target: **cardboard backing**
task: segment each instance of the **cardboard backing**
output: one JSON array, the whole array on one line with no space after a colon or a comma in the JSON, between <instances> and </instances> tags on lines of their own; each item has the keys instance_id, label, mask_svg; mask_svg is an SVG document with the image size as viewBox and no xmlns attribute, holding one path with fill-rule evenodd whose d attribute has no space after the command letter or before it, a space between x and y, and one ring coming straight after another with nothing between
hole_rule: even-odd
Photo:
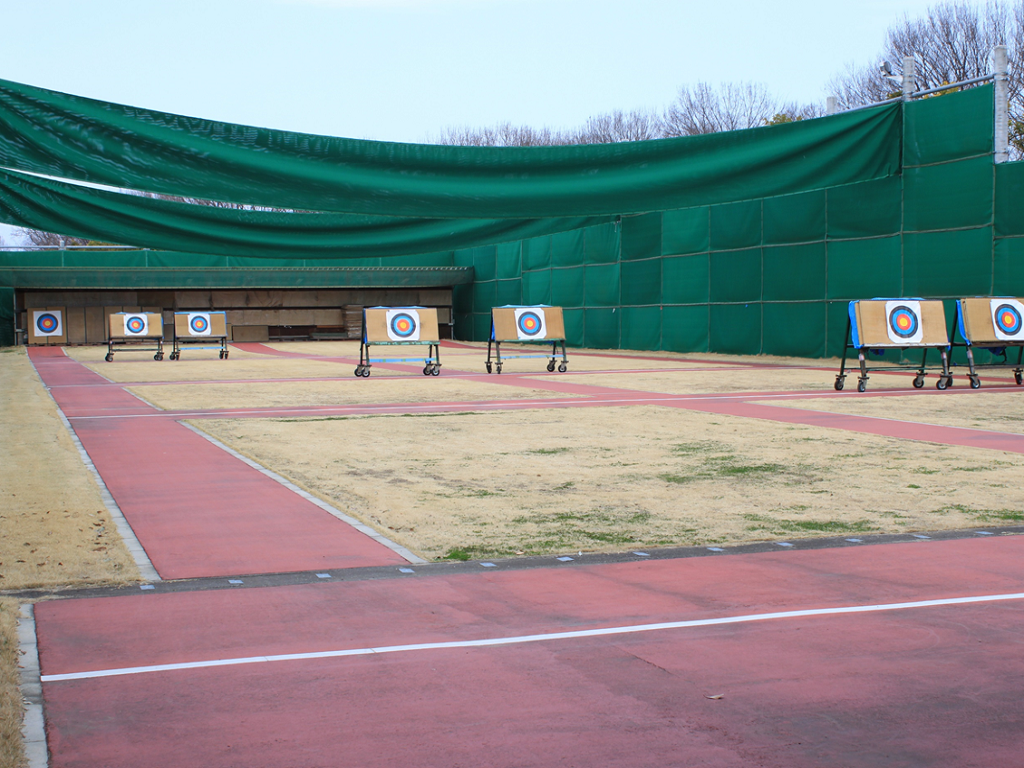
<instances>
[{"instance_id":1,"label":"cardboard backing","mask_svg":"<svg viewBox=\"0 0 1024 768\"><path fill-rule=\"evenodd\" d=\"M922 339L920 343L909 344L905 342L895 343L890 339L887 330L887 319L885 310L886 300L860 300L855 303L855 311L859 341L863 347L878 348L886 347L897 348L928 347L945 346L949 344L943 304L941 300L920 300Z\"/></svg>"},{"instance_id":2,"label":"cardboard backing","mask_svg":"<svg viewBox=\"0 0 1024 768\"><path fill-rule=\"evenodd\" d=\"M1000 346L1015 343L1002 340L997 337L991 308L991 297L982 297L959 299L960 310L965 332L965 338L973 344L994 344ZM1018 301L1024 301L1024 299L1013 297Z\"/></svg>"},{"instance_id":3,"label":"cardboard backing","mask_svg":"<svg viewBox=\"0 0 1024 768\"><path fill-rule=\"evenodd\" d=\"M546 336L533 339L529 341L545 341L564 340L565 334L562 307L558 306L538 306L534 307L498 307L492 308L492 319L494 331L494 340L501 342L520 342L515 319L515 310L527 308L543 310L546 332Z\"/></svg>"},{"instance_id":4,"label":"cardboard backing","mask_svg":"<svg viewBox=\"0 0 1024 768\"><path fill-rule=\"evenodd\" d=\"M379 307L377 308L366 308L364 312L366 327L365 342L370 343L402 343L391 340L387 332L386 316L388 311L394 309L409 309L417 312L420 320L420 337L418 341L407 342L411 344L424 344L439 343L439 332L436 308L404 307Z\"/></svg>"},{"instance_id":5,"label":"cardboard backing","mask_svg":"<svg viewBox=\"0 0 1024 768\"><path fill-rule=\"evenodd\" d=\"M146 313L135 311L129 311L110 315L108 328L109 338L133 340L140 339L163 339L163 318L161 313ZM148 333L143 336L126 336L124 330L124 314L143 314L147 317Z\"/></svg>"},{"instance_id":6,"label":"cardboard backing","mask_svg":"<svg viewBox=\"0 0 1024 768\"><path fill-rule=\"evenodd\" d=\"M226 337L227 333L226 320L226 314L223 312L210 312L210 334L198 335L193 334L189 325L189 313L174 313L174 328L175 338L183 339L187 338L204 339L208 338L212 339L217 338Z\"/></svg>"},{"instance_id":7,"label":"cardboard backing","mask_svg":"<svg viewBox=\"0 0 1024 768\"><path fill-rule=\"evenodd\" d=\"M26 316L26 324L28 332L27 343L30 345L58 345L67 343L67 322L66 309L63 307L40 307L27 309ZM35 330L34 313L38 311L46 311L56 313L60 313L62 334L55 336L37 336Z\"/></svg>"}]
</instances>

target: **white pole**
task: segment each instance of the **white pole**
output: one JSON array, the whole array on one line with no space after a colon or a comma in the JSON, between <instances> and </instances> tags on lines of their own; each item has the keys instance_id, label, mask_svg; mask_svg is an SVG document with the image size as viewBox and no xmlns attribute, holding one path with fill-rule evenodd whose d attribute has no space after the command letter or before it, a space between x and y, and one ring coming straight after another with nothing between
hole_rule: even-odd
<instances>
[{"instance_id":1,"label":"white pole","mask_svg":"<svg viewBox=\"0 0 1024 768\"><path fill-rule=\"evenodd\" d=\"M911 96L916 89L915 66L915 61L913 56L908 56L903 58L902 76L903 76L902 85L902 100L909 101Z\"/></svg>"},{"instance_id":2,"label":"white pole","mask_svg":"<svg viewBox=\"0 0 1024 768\"><path fill-rule=\"evenodd\" d=\"M1008 135L1009 131L1008 120L1008 63L1007 46L1000 45L995 47L992 51L995 92L994 163L1004 163L1009 159L1008 144Z\"/></svg>"},{"instance_id":3,"label":"white pole","mask_svg":"<svg viewBox=\"0 0 1024 768\"><path fill-rule=\"evenodd\" d=\"M836 114L838 101L837 97L833 96L829 96L826 100L826 114L831 115Z\"/></svg>"}]
</instances>

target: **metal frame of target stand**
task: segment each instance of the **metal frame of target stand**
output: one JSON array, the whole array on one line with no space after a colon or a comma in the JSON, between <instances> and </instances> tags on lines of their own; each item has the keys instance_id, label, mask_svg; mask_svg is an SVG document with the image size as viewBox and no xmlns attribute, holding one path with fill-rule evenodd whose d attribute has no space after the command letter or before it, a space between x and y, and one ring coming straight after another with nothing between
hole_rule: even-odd
<instances>
[{"instance_id":1,"label":"metal frame of target stand","mask_svg":"<svg viewBox=\"0 0 1024 768\"><path fill-rule=\"evenodd\" d=\"M439 350L440 346L439 342L407 341L380 341L368 342L367 337L366 313L364 308L362 318L360 340L360 356L359 363L353 372L356 377L369 377L372 363L419 362L424 362L423 376L438 376L441 366ZM427 357L401 358L370 358L370 346L428 346L428 353Z\"/></svg>"},{"instance_id":2,"label":"metal frame of target stand","mask_svg":"<svg viewBox=\"0 0 1024 768\"><path fill-rule=\"evenodd\" d=\"M1024 385L1024 342L1003 341L997 342L981 342L969 340L966 336L961 301L957 300L955 304L954 320L949 335L951 348L963 347L966 353L969 371L968 377L971 388L976 389L982 385L977 371L980 369L993 370L1013 370L1016 385ZM983 349L1002 358L1001 363L978 364L974 362L973 349ZM1016 363L1011 363L1007 353L1009 348L1016 348L1018 352ZM956 342L957 331L964 341ZM987 299L1000 297L982 297Z\"/></svg>"},{"instance_id":3,"label":"metal frame of target stand","mask_svg":"<svg viewBox=\"0 0 1024 768\"><path fill-rule=\"evenodd\" d=\"M153 359L159 361L163 359L163 342L162 338L156 337L110 337L108 340L108 351L105 357L106 362L113 362L115 351L115 345L125 347L120 351L141 352L156 352ZM156 341L157 347L139 346Z\"/></svg>"},{"instance_id":4,"label":"metal frame of target stand","mask_svg":"<svg viewBox=\"0 0 1024 768\"><path fill-rule=\"evenodd\" d=\"M548 359L547 370L552 373L555 369L558 356L558 345L561 344L561 362L557 364L557 368L560 373L567 372L567 359L564 339L545 339L541 341L522 340L517 338L501 340L489 339L487 360L485 364L487 373L492 373L492 342L494 346L494 364L497 374L501 374L503 361L511 359L543 358ZM535 344L539 345L551 342L553 351L549 354L537 354L507 355L503 358L500 351L500 346L503 341L506 343Z\"/></svg>"},{"instance_id":5,"label":"metal frame of target stand","mask_svg":"<svg viewBox=\"0 0 1024 768\"><path fill-rule=\"evenodd\" d=\"M936 385L937 389L944 390L953 383L949 363L949 344L940 345L899 347L889 346L884 347L854 346L852 342L852 321L848 316L846 338L839 374L837 374L834 387L837 392L843 390L846 376L846 366L848 354L851 349L857 349L860 373L857 389L859 393L866 391L866 384L869 378L868 373L875 371L887 371L910 370L916 373L913 383L914 388L923 388L927 365L927 357L929 349L938 349L942 360L941 369ZM919 366L909 365L892 365L872 367L867 364L866 353L882 354L887 349L898 349L902 352L908 349L922 349L922 359Z\"/></svg>"}]
</instances>

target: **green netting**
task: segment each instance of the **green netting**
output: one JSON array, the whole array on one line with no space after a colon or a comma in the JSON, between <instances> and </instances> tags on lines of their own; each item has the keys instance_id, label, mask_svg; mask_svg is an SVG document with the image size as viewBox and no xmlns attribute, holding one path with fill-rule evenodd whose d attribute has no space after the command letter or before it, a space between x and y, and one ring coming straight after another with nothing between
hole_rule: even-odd
<instances>
[{"instance_id":1,"label":"green netting","mask_svg":"<svg viewBox=\"0 0 1024 768\"><path fill-rule=\"evenodd\" d=\"M486 246L473 249L473 263L476 280L483 282L495 279L497 272L496 262L497 252L494 246Z\"/></svg>"},{"instance_id":2,"label":"green netting","mask_svg":"<svg viewBox=\"0 0 1024 768\"><path fill-rule=\"evenodd\" d=\"M824 241L799 245L764 247L763 252L763 299L767 301L820 300L826 295L826 247Z\"/></svg>"},{"instance_id":3,"label":"green netting","mask_svg":"<svg viewBox=\"0 0 1024 768\"><path fill-rule=\"evenodd\" d=\"M522 245L522 262L524 271L530 270L543 269L551 266L551 237L541 237L525 240Z\"/></svg>"},{"instance_id":4,"label":"green netting","mask_svg":"<svg viewBox=\"0 0 1024 768\"><path fill-rule=\"evenodd\" d=\"M650 305L662 303L662 266L665 260L658 258L643 261L629 262L623 262L621 270L621 305Z\"/></svg>"},{"instance_id":5,"label":"green netting","mask_svg":"<svg viewBox=\"0 0 1024 768\"><path fill-rule=\"evenodd\" d=\"M623 303L620 299L620 264L613 264L587 265L584 269L584 283L585 287L583 304L588 307L613 307ZM625 262L621 267L625 268Z\"/></svg>"},{"instance_id":6,"label":"green netting","mask_svg":"<svg viewBox=\"0 0 1024 768\"><path fill-rule=\"evenodd\" d=\"M468 286L456 286L453 290L453 313L458 316L461 315L469 315L473 313L474 291L472 285ZM467 335L459 338L472 338Z\"/></svg>"},{"instance_id":7,"label":"green netting","mask_svg":"<svg viewBox=\"0 0 1024 768\"><path fill-rule=\"evenodd\" d=\"M621 256L623 260L644 259L661 256L661 213L654 213L641 216L622 217L621 226Z\"/></svg>"},{"instance_id":8,"label":"green netting","mask_svg":"<svg viewBox=\"0 0 1024 768\"><path fill-rule=\"evenodd\" d=\"M951 163L906 169L904 176L905 201L904 208L904 231L919 231L981 226L992 223L993 164L990 157L985 156Z\"/></svg>"},{"instance_id":9,"label":"green netting","mask_svg":"<svg viewBox=\"0 0 1024 768\"><path fill-rule=\"evenodd\" d=\"M721 353L744 354L758 354L762 351L761 336L761 304L752 302L748 304L714 304L710 305L709 351Z\"/></svg>"},{"instance_id":10,"label":"green netting","mask_svg":"<svg viewBox=\"0 0 1024 768\"><path fill-rule=\"evenodd\" d=\"M584 312L585 331L584 336L584 346L596 349L603 349L618 348L620 343L619 334L618 311L613 308L587 308Z\"/></svg>"},{"instance_id":11,"label":"green netting","mask_svg":"<svg viewBox=\"0 0 1024 768\"><path fill-rule=\"evenodd\" d=\"M551 237L551 263L552 267L571 266L577 266L584 263L583 247L584 243L584 234L582 230L559 233Z\"/></svg>"},{"instance_id":12,"label":"green netting","mask_svg":"<svg viewBox=\"0 0 1024 768\"><path fill-rule=\"evenodd\" d=\"M474 283L473 288L473 309L474 313L489 313L494 306L498 306L496 293L497 287L496 281L491 281ZM476 338L486 338L486 336Z\"/></svg>"},{"instance_id":13,"label":"green netting","mask_svg":"<svg viewBox=\"0 0 1024 768\"><path fill-rule=\"evenodd\" d=\"M709 254L697 254L691 256L667 257L662 260L662 301L666 304L680 304L707 303L709 299Z\"/></svg>"},{"instance_id":14,"label":"green netting","mask_svg":"<svg viewBox=\"0 0 1024 768\"><path fill-rule=\"evenodd\" d=\"M522 303L527 305L552 304L551 297L551 270L542 270L540 271L524 272L522 278Z\"/></svg>"},{"instance_id":15,"label":"green netting","mask_svg":"<svg viewBox=\"0 0 1024 768\"><path fill-rule=\"evenodd\" d=\"M710 217L710 245L712 250L736 249L759 245L761 241L761 212L762 204L759 199L712 207Z\"/></svg>"},{"instance_id":16,"label":"green netting","mask_svg":"<svg viewBox=\"0 0 1024 768\"><path fill-rule=\"evenodd\" d=\"M662 349L677 352L707 352L709 343L709 304L691 306L663 306L662 311Z\"/></svg>"},{"instance_id":17,"label":"green netting","mask_svg":"<svg viewBox=\"0 0 1024 768\"><path fill-rule=\"evenodd\" d=\"M976 155L993 153L994 142L994 89L992 85L984 85L958 93L912 101L905 105L904 140L905 144L903 162L905 167L942 162Z\"/></svg>"},{"instance_id":18,"label":"green netting","mask_svg":"<svg viewBox=\"0 0 1024 768\"><path fill-rule=\"evenodd\" d=\"M522 304L522 282L519 278L512 280L498 280L496 283L495 306L518 305Z\"/></svg>"},{"instance_id":19,"label":"green netting","mask_svg":"<svg viewBox=\"0 0 1024 768\"><path fill-rule=\"evenodd\" d=\"M1024 166L1024 161L996 165L995 196L995 233L997 237L1020 235L1024 235Z\"/></svg>"},{"instance_id":20,"label":"green netting","mask_svg":"<svg viewBox=\"0 0 1024 768\"><path fill-rule=\"evenodd\" d=\"M620 227L617 222L589 227L584 232L584 256L586 264L611 263L618 262L620 255Z\"/></svg>"},{"instance_id":21,"label":"green netting","mask_svg":"<svg viewBox=\"0 0 1024 768\"><path fill-rule=\"evenodd\" d=\"M899 177L843 186L827 190L827 229L829 239L866 237L899 233L901 229L902 181Z\"/></svg>"},{"instance_id":22,"label":"green netting","mask_svg":"<svg viewBox=\"0 0 1024 768\"><path fill-rule=\"evenodd\" d=\"M14 302L14 289L7 287L0 287L0 347L13 346L15 342L14 325L15 321Z\"/></svg>"},{"instance_id":23,"label":"green netting","mask_svg":"<svg viewBox=\"0 0 1024 768\"><path fill-rule=\"evenodd\" d=\"M655 350L660 348L661 344L662 319L661 314L663 309L659 306L651 307L624 307L619 310L620 316L620 346L625 349L646 350Z\"/></svg>"},{"instance_id":24,"label":"green netting","mask_svg":"<svg viewBox=\"0 0 1024 768\"><path fill-rule=\"evenodd\" d=\"M521 257L522 243L518 241L516 242L499 244L496 249L496 277L500 279L506 279L519 278L522 271L522 262Z\"/></svg>"},{"instance_id":25,"label":"green netting","mask_svg":"<svg viewBox=\"0 0 1024 768\"><path fill-rule=\"evenodd\" d=\"M1024 296L1024 238L996 239L994 251L994 276L993 295Z\"/></svg>"},{"instance_id":26,"label":"green netting","mask_svg":"<svg viewBox=\"0 0 1024 768\"><path fill-rule=\"evenodd\" d=\"M825 239L826 207L826 191L815 191L808 193L765 199L763 209L763 241L765 245L772 244L800 243Z\"/></svg>"},{"instance_id":27,"label":"green netting","mask_svg":"<svg viewBox=\"0 0 1024 768\"><path fill-rule=\"evenodd\" d=\"M743 302L760 301L762 297L762 248L752 248L744 250L715 253L710 254L710 302Z\"/></svg>"},{"instance_id":28,"label":"green netting","mask_svg":"<svg viewBox=\"0 0 1024 768\"><path fill-rule=\"evenodd\" d=\"M854 299L902 295L902 239L899 235L890 237L829 242L827 253L828 288L827 295L828 299Z\"/></svg>"},{"instance_id":29,"label":"green netting","mask_svg":"<svg viewBox=\"0 0 1024 768\"><path fill-rule=\"evenodd\" d=\"M555 268L551 270L551 304L566 307L581 307L585 306L584 297L584 266L569 268Z\"/></svg>"},{"instance_id":30,"label":"green netting","mask_svg":"<svg viewBox=\"0 0 1024 768\"><path fill-rule=\"evenodd\" d=\"M761 350L764 354L786 356L820 357L825 354L826 344L826 302L777 303L767 302L763 306L763 346Z\"/></svg>"},{"instance_id":31,"label":"green netting","mask_svg":"<svg viewBox=\"0 0 1024 768\"><path fill-rule=\"evenodd\" d=\"M706 207L666 211L662 215L662 254L666 256L691 254L710 250L710 209Z\"/></svg>"},{"instance_id":32,"label":"green netting","mask_svg":"<svg viewBox=\"0 0 1024 768\"><path fill-rule=\"evenodd\" d=\"M525 218L640 213L818 188L895 174L899 166L901 111L898 103L811 120L728 133L652 141L578 146L493 148L401 144L326 137L228 124L112 104L0 80L0 166L65 178L161 193L293 209L439 218Z\"/></svg>"},{"instance_id":33,"label":"green netting","mask_svg":"<svg viewBox=\"0 0 1024 768\"><path fill-rule=\"evenodd\" d=\"M563 317L566 336L566 344L570 346L583 346L584 340L584 309L579 309L567 308L563 310Z\"/></svg>"},{"instance_id":34,"label":"green netting","mask_svg":"<svg viewBox=\"0 0 1024 768\"><path fill-rule=\"evenodd\" d=\"M904 233L903 260L903 295L941 298L961 296L988 295L992 289L993 240L991 226L979 229L932 233Z\"/></svg>"}]
</instances>

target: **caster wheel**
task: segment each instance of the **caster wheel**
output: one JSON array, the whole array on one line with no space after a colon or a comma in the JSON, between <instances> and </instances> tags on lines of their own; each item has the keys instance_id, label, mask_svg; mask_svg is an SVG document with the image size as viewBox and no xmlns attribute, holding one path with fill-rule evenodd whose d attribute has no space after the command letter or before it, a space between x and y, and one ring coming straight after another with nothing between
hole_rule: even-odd
<instances>
[{"instance_id":1,"label":"caster wheel","mask_svg":"<svg viewBox=\"0 0 1024 768\"><path fill-rule=\"evenodd\" d=\"M492 365L490 362L486 362L488 363L485 363L486 368L486 372L489 374L492 373Z\"/></svg>"},{"instance_id":2,"label":"caster wheel","mask_svg":"<svg viewBox=\"0 0 1024 768\"><path fill-rule=\"evenodd\" d=\"M227 360L229 357L229 352L227 351L225 351L223 355L223 359Z\"/></svg>"},{"instance_id":3,"label":"caster wheel","mask_svg":"<svg viewBox=\"0 0 1024 768\"><path fill-rule=\"evenodd\" d=\"M952 380L948 380L944 377L940 377L936 383L936 388L940 390L944 390L948 387Z\"/></svg>"},{"instance_id":4,"label":"caster wheel","mask_svg":"<svg viewBox=\"0 0 1024 768\"><path fill-rule=\"evenodd\" d=\"M567 371L567 365L564 363L562 363L558 365L558 372L563 373Z\"/></svg>"},{"instance_id":5,"label":"caster wheel","mask_svg":"<svg viewBox=\"0 0 1024 768\"><path fill-rule=\"evenodd\" d=\"M1020 371L1015 371L1014 374L1015 381L1017 385L1021 385L1024 381L1024 374Z\"/></svg>"},{"instance_id":6,"label":"caster wheel","mask_svg":"<svg viewBox=\"0 0 1024 768\"><path fill-rule=\"evenodd\" d=\"M113 360L113 355L112 353L108 353L105 357L106 362L112 362Z\"/></svg>"},{"instance_id":7,"label":"caster wheel","mask_svg":"<svg viewBox=\"0 0 1024 768\"><path fill-rule=\"evenodd\" d=\"M497 374L501 374L502 372L502 364L498 364L496 367L496 370Z\"/></svg>"},{"instance_id":8,"label":"caster wheel","mask_svg":"<svg viewBox=\"0 0 1024 768\"><path fill-rule=\"evenodd\" d=\"M365 378L370 376L370 366L364 366L363 369L361 376Z\"/></svg>"},{"instance_id":9,"label":"caster wheel","mask_svg":"<svg viewBox=\"0 0 1024 768\"><path fill-rule=\"evenodd\" d=\"M924 384L924 377L919 375L914 378L913 383L914 388L918 388L918 389L922 388Z\"/></svg>"},{"instance_id":10,"label":"caster wheel","mask_svg":"<svg viewBox=\"0 0 1024 768\"><path fill-rule=\"evenodd\" d=\"M161 354L158 354L154 355L154 360L159 361L161 361L162 360L164 356Z\"/></svg>"},{"instance_id":11,"label":"caster wheel","mask_svg":"<svg viewBox=\"0 0 1024 768\"><path fill-rule=\"evenodd\" d=\"M552 361L547 364L547 371L552 373L555 369L555 363L556 362Z\"/></svg>"},{"instance_id":12,"label":"caster wheel","mask_svg":"<svg viewBox=\"0 0 1024 768\"><path fill-rule=\"evenodd\" d=\"M422 372L424 376L429 376L431 373L431 367L432 366L428 365L424 367Z\"/></svg>"},{"instance_id":13,"label":"caster wheel","mask_svg":"<svg viewBox=\"0 0 1024 768\"><path fill-rule=\"evenodd\" d=\"M361 365L360 365L355 368L354 372L354 376L359 377L361 377L362 373L363 366Z\"/></svg>"},{"instance_id":14,"label":"caster wheel","mask_svg":"<svg viewBox=\"0 0 1024 768\"><path fill-rule=\"evenodd\" d=\"M435 376L439 376L440 368L440 364L436 364L432 366L431 375Z\"/></svg>"},{"instance_id":15,"label":"caster wheel","mask_svg":"<svg viewBox=\"0 0 1024 768\"><path fill-rule=\"evenodd\" d=\"M845 377L837 377L834 384L834 389L837 391L842 391L844 387L845 381L844 382Z\"/></svg>"},{"instance_id":16,"label":"caster wheel","mask_svg":"<svg viewBox=\"0 0 1024 768\"><path fill-rule=\"evenodd\" d=\"M866 391L866 381L864 380L859 380L858 383L857 388L858 392L862 393Z\"/></svg>"},{"instance_id":17,"label":"caster wheel","mask_svg":"<svg viewBox=\"0 0 1024 768\"><path fill-rule=\"evenodd\" d=\"M973 389L978 389L981 385L979 376L971 376L970 379L970 387Z\"/></svg>"}]
</instances>

